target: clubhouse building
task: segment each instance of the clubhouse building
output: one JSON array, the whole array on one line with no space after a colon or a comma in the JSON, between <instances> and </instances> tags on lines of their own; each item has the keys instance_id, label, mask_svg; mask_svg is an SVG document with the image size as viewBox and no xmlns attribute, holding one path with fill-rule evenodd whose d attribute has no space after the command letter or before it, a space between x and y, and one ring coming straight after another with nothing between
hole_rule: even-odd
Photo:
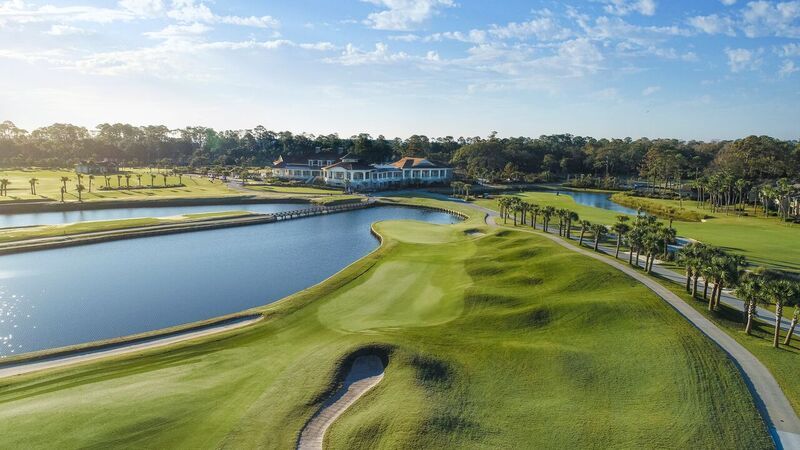
<instances>
[{"instance_id":1,"label":"clubhouse building","mask_svg":"<svg viewBox=\"0 0 800 450\"><path fill-rule=\"evenodd\" d=\"M378 164L367 164L360 161L358 157L350 154L332 160L328 154L323 158L320 154L302 158L289 159L282 157L274 163L273 174L279 178L289 180L300 180L312 183L318 176L327 185L357 190L381 189L402 186L444 184L453 179L453 168L425 158L406 157L392 163Z\"/></svg>"}]
</instances>

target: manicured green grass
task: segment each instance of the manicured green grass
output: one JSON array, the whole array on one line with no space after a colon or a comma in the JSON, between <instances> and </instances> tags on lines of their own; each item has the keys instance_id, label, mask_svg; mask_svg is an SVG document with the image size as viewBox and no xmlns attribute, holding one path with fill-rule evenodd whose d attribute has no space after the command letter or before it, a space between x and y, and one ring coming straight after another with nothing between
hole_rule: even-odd
<instances>
[{"instance_id":1,"label":"manicured green grass","mask_svg":"<svg viewBox=\"0 0 800 450\"><path fill-rule=\"evenodd\" d=\"M138 218L103 221L94 221L80 222L62 225L48 225L0 230L0 242L10 242L41 238L83 234L87 233L118 230L148 226L181 223L187 223L200 220L216 218L231 218L252 215L253 213L245 211L196 213L173 217L151 218Z\"/></svg>"},{"instance_id":2,"label":"manicured green grass","mask_svg":"<svg viewBox=\"0 0 800 450\"><path fill-rule=\"evenodd\" d=\"M800 411L800 380L796 375L800 369L800 333L789 346L782 346L777 350L772 347L772 339L774 328L774 322L767 323L756 321L750 336L744 333L745 320L741 312L723 304L714 312L709 312L707 308L707 301L701 298L695 299L685 292L683 286L652 273L651 278L655 279L705 316L730 335L755 355L770 371L781 386L795 410ZM791 318L793 308L785 308L784 317ZM667 263L666 267L673 269L682 273L680 269ZM774 312L774 305L768 305L766 308ZM564 240L577 247L577 242ZM527 226L523 227L519 225L521 229L530 230ZM605 255L609 260L614 258L610 255ZM781 335L785 338L785 330ZM506 227L514 228L508 224Z\"/></svg>"},{"instance_id":3,"label":"manicured green grass","mask_svg":"<svg viewBox=\"0 0 800 450\"><path fill-rule=\"evenodd\" d=\"M301 194L306 195L335 195L342 194L343 190L318 188L303 186L271 186L251 185L247 185L246 188L250 190L265 192L276 193Z\"/></svg>"},{"instance_id":4,"label":"manicured green grass","mask_svg":"<svg viewBox=\"0 0 800 450\"><path fill-rule=\"evenodd\" d=\"M352 195L334 195L336 196L318 197L312 200L315 204L327 206L331 206L350 203L356 203L360 202L364 200L364 196Z\"/></svg>"},{"instance_id":5,"label":"manicured green grass","mask_svg":"<svg viewBox=\"0 0 800 450\"><path fill-rule=\"evenodd\" d=\"M775 218L727 215L723 212L712 213L695 207L693 202L683 201L683 207L712 217L702 222L689 222L675 221L673 225L679 236L689 237L711 245L722 247L732 252L744 255L752 265L761 265L800 273L800 226L782 223ZM528 201L545 206L570 209L578 213L582 219L609 225L615 223L619 213L607 210L576 204L572 198L562 192L560 196L545 192L527 192L519 195ZM481 199L476 203L497 210L497 201L493 199ZM680 208L678 201L647 199L660 204Z\"/></svg>"},{"instance_id":6,"label":"manicured green grass","mask_svg":"<svg viewBox=\"0 0 800 450\"><path fill-rule=\"evenodd\" d=\"M576 447L717 448L770 448L771 442L739 373L724 354L646 288L599 262L578 256L546 240L519 232L480 229L488 235L479 239L464 232L479 227L477 217L449 227L408 222L384 222L375 227L385 238L383 247L318 286L261 309L268 317L250 328L164 350L152 350L135 358L125 357L0 382L0 441L12 448L87 447L130 446L156 448L258 447L292 448L300 430L331 390L338 363L357 349L376 344L390 353L385 379L333 425L328 440L331 448L572 448ZM432 200L412 200L435 206Z\"/></svg>"},{"instance_id":7,"label":"manicured green grass","mask_svg":"<svg viewBox=\"0 0 800 450\"><path fill-rule=\"evenodd\" d=\"M92 192L88 192L89 182L88 175L84 175L82 183L87 189L82 195L83 201L159 199L163 198L216 197L230 195L242 195L241 193L230 189L220 180L213 181L199 176L182 176L182 183L186 186L154 189L130 189L101 191L100 187L105 185L104 177L97 175L93 181ZM75 172L67 170L50 170L28 169L26 170L0 170L0 178L10 179L11 183L8 188L8 196L0 197L0 205L4 202L39 200L60 201L61 177L69 177L65 201L78 202L78 195L76 190L77 180ZM142 185L146 187L152 185L148 169L125 169L125 173L131 174L130 187L138 186L137 174L143 174ZM31 194L29 181L32 177L38 179L36 196ZM168 176L167 185L177 185L179 181L178 177ZM154 186L162 186L165 182L159 174L154 181ZM110 185L114 188L118 187L116 175L111 175ZM122 187L126 187L126 180L122 177L121 182Z\"/></svg>"}]
</instances>

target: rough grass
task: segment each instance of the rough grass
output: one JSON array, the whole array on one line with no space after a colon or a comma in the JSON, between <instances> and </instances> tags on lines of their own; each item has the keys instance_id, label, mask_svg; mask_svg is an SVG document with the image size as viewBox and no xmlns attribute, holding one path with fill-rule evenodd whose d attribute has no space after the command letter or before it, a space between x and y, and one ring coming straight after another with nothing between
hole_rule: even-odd
<instances>
[{"instance_id":1,"label":"rough grass","mask_svg":"<svg viewBox=\"0 0 800 450\"><path fill-rule=\"evenodd\" d=\"M685 208L673 207L670 205L651 201L651 199L635 197L624 193L614 193L611 198L614 202L627 207L635 209L642 209L642 210L665 219L669 218L671 214L675 221L699 222L708 217L705 213Z\"/></svg>"},{"instance_id":2,"label":"rough grass","mask_svg":"<svg viewBox=\"0 0 800 450\"><path fill-rule=\"evenodd\" d=\"M375 226L385 238L383 247L327 281L263 309L267 319L250 328L180 346L0 382L0 443L9 448L93 447L292 448L300 430L331 389L342 361L358 349L377 345L392 351L384 380L335 423L327 440L330 448L611 448L767 448L772 445L739 374L723 353L644 287L601 263L578 256L550 242L518 232L493 231L479 240L464 235L464 230L476 227L475 221L449 227L451 236L424 244L392 237L404 234L404 223L383 223ZM431 233L444 234L437 226L430 226Z\"/></svg>"}]
</instances>

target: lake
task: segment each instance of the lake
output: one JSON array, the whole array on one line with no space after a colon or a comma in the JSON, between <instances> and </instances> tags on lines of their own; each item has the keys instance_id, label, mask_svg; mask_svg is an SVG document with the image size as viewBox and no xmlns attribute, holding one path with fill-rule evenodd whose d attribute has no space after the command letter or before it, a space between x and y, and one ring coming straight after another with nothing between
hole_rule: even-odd
<instances>
[{"instance_id":1,"label":"lake","mask_svg":"<svg viewBox=\"0 0 800 450\"><path fill-rule=\"evenodd\" d=\"M571 191L560 191L561 195L568 195L573 198L575 202L581 205L614 211L624 214L635 215L637 214L637 210L620 205L611 200L611 194L606 193Z\"/></svg>"},{"instance_id":2,"label":"lake","mask_svg":"<svg viewBox=\"0 0 800 450\"><path fill-rule=\"evenodd\" d=\"M449 214L418 209L388 206L268 224L150 237L4 256L0 256L0 357L134 334L211 318L270 303L322 281L376 248L380 244L369 232L371 223L382 220L409 219L449 225L460 220Z\"/></svg>"},{"instance_id":3,"label":"lake","mask_svg":"<svg viewBox=\"0 0 800 450\"><path fill-rule=\"evenodd\" d=\"M9 214L0 214L0 228L29 226L34 225L50 225L89 221L96 221L150 217L162 217L196 213L227 211L249 211L259 213L272 213L307 208L312 206L306 203L274 203L270 204L236 204L214 205L180 206L120 208L74 211Z\"/></svg>"}]
</instances>

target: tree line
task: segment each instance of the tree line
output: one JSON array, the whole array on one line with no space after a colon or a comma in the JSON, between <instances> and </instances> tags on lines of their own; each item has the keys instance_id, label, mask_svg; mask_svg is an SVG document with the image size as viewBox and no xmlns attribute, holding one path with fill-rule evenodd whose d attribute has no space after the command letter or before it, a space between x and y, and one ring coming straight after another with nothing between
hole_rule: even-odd
<instances>
[{"instance_id":1,"label":"tree line","mask_svg":"<svg viewBox=\"0 0 800 450\"><path fill-rule=\"evenodd\" d=\"M495 132L486 137L429 137L416 134L406 139L360 134L349 137L272 131L260 126L251 129L218 131L207 127L188 127L174 130L164 126L135 126L128 124L100 124L93 130L69 124L56 124L27 131L8 121L0 123L0 165L65 167L81 160L111 159L127 165L192 166L267 166L280 155L301 155L328 149L343 154L350 151L368 162L383 162L406 156L424 157L452 164L468 177L496 181L548 181L574 179L577 183L613 185L620 177L643 177L667 189L698 179L701 175L722 172L751 183L784 178L795 179L800 171L800 143L763 136L750 136L739 140L706 142L669 139L601 139L563 134L535 137L498 137Z\"/></svg>"}]
</instances>

